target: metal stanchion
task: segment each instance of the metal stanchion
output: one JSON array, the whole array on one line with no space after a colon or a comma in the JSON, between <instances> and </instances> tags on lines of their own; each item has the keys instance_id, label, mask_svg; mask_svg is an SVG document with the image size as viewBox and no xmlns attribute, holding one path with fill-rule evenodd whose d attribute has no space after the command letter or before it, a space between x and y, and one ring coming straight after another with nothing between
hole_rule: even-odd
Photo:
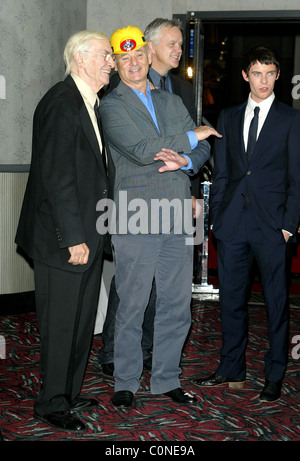
<instances>
[{"instance_id":1,"label":"metal stanchion","mask_svg":"<svg viewBox=\"0 0 300 461\"><path fill-rule=\"evenodd\" d=\"M192 289L193 297L197 297L198 299L213 300L219 300L219 290L212 285L208 284L208 265L209 243L209 207L210 189L211 183L208 181L201 183L203 186L203 207L204 231L204 235L202 244L201 265L201 284L192 284Z\"/></svg>"}]
</instances>

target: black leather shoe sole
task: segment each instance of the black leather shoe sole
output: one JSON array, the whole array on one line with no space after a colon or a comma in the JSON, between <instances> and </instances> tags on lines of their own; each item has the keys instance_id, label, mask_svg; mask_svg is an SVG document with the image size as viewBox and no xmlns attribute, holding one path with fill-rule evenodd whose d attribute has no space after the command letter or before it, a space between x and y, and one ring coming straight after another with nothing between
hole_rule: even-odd
<instances>
[{"instance_id":1,"label":"black leather shoe sole","mask_svg":"<svg viewBox=\"0 0 300 461\"><path fill-rule=\"evenodd\" d=\"M81 433L87 431L87 429L83 422L78 419L74 417L67 411L60 412L55 412L48 414L42 416L35 412L33 417L38 420L59 431Z\"/></svg>"},{"instance_id":2,"label":"black leather shoe sole","mask_svg":"<svg viewBox=\"0 0 300 461\"><path fill-rule=\"evenodd\" d=\"M111 399L111 402L115 408L128 408L132 406L133 405L134 395L131 391L123 390L125 391L119 391L115 392Z\"/></svg>"}]
</instances>

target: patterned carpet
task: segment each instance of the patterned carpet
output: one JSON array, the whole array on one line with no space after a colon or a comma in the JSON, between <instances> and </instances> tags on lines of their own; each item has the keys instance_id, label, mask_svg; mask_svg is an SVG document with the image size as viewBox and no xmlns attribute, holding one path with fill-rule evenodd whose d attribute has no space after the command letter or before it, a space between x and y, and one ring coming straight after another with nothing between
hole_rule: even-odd
<instances>
[{"instance_id":1,"label":"patterned carpet","mask_svg":"<svg viewBox=\"0 0 300 461\"><path fill-rule=\"evenodd\" d=\"M180 406L163 396L152 396L149 391L149 372L142 376L140 389L135 399L135 407L127 410L116 411L109 401L113 391L113 382L101 375L101 370L97 362L97 353L101 344L101 335L95 336L84 384L83 393L91 395L99 400L99 408L79 415L88 427L88 432L84 435L72 435L62 432L55 432L33 418L33 401L39 389L39 337L35 313L30 313L0 317L0 335L5 338L6 348L6 358L0 360L0 428L3 441L97 441L118 443L122 441L142 441L158 444L168 441L193 443L197 441L300 441L299 389L300 385L299 361L300 349L297 345L292 343L292 338L300 334L300 308L291 308L290 348L289 363L281 400L275 403L260 403L258 397L264 383L263 366L263 357L267 346L266 335L266 318L263 306L254 304L249 307L249 343L247 351L248 371L248 379L244 390L232 390L224 387L202 390L191 384L191 378L205 375L214 371L217 364L221 344L219 303L193 300L192 308L193 325L182 356L182 387L198 397L198 404L190 406Z\"/></svg>"}]
</instances>

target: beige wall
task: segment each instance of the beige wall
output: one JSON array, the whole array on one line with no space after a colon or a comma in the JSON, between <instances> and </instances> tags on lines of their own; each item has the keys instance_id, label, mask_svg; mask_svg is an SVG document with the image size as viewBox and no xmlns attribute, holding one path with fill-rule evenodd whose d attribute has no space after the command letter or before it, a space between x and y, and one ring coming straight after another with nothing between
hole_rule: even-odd
<instances>
[{"instance_id":1,"label":"beige wall","mask_svg":"<svg viewBox=\"0 0 300 461\"><path fill-rule=\"evenodd\" d=\"M62 55L65 43L71 33L86 26L87 0L0 0L0 74L5 80L5 99L0 99L0 164L25 164L30 162L32 123L33 113L37 103L48 88L63 77L64 69Z\"/></svg>"},{"instance_id":2,"label":"beige wall","mask_svg":"<svg viewBox=\"0 0 300 461\"><path fill-rule=\"evenodd\" d=\"M188 11L225 11L272 10L300 10L300 5L299 0L287 0L284 2L281 0L191 0L144 0L137 1L133 0L111 0L105 4L110 6L103 9L103 3L98 0L88 0L87 19L87 24L89 28L97 28L109 34L111 34L117 28L129 25L135 25L139 27L143 30L150 21L156 17L160 17L171 18L173 14L184 14Z\"/></svg>"}]
</instances>

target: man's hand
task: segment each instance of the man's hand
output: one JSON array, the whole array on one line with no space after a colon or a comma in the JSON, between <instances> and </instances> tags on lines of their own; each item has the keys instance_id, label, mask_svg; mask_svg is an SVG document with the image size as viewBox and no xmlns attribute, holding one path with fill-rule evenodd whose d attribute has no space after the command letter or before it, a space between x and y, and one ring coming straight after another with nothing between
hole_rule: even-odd
<instances>
[{"instance_id":1,"label":"man's hand","mask_svg":"<svg viewBox=\"0 0 300 461\"><path fill-rule=\"evenodd\" d=\"M87 264L89 256L89 249L85 243L83 243L70 247L68 247L71 257L68 261L70 264L77 265L82 265Z\"/></svg>"},{"instance_id":2,"label":"man's hand","mask_svg":"<svg viewBox=\"0 0 300 461\"><path fill-rule=\"evenodd\" d=\"M218 133L215 129L211 127L206 125L202 125L202 126L197 127L194 131L197 137L198 141L204 140L205 139L212 135L213 135L219 138L222 138L222 135Z\"/></svg>"},{"instance_id":3,"label":"man's hand","mask_svg":"<svg viewBox=\"0 0 300 461\"><path fill-rule=\"evenodd\" d=\"M187 165L189 160L185 157L181 155L170 149L162 148L162 150L156 154L154 158L155 162L159 160L165 163L165 165L161 167L157 170L161 173L168 171L175 171Z\"/></svg>"}]
</instances>

